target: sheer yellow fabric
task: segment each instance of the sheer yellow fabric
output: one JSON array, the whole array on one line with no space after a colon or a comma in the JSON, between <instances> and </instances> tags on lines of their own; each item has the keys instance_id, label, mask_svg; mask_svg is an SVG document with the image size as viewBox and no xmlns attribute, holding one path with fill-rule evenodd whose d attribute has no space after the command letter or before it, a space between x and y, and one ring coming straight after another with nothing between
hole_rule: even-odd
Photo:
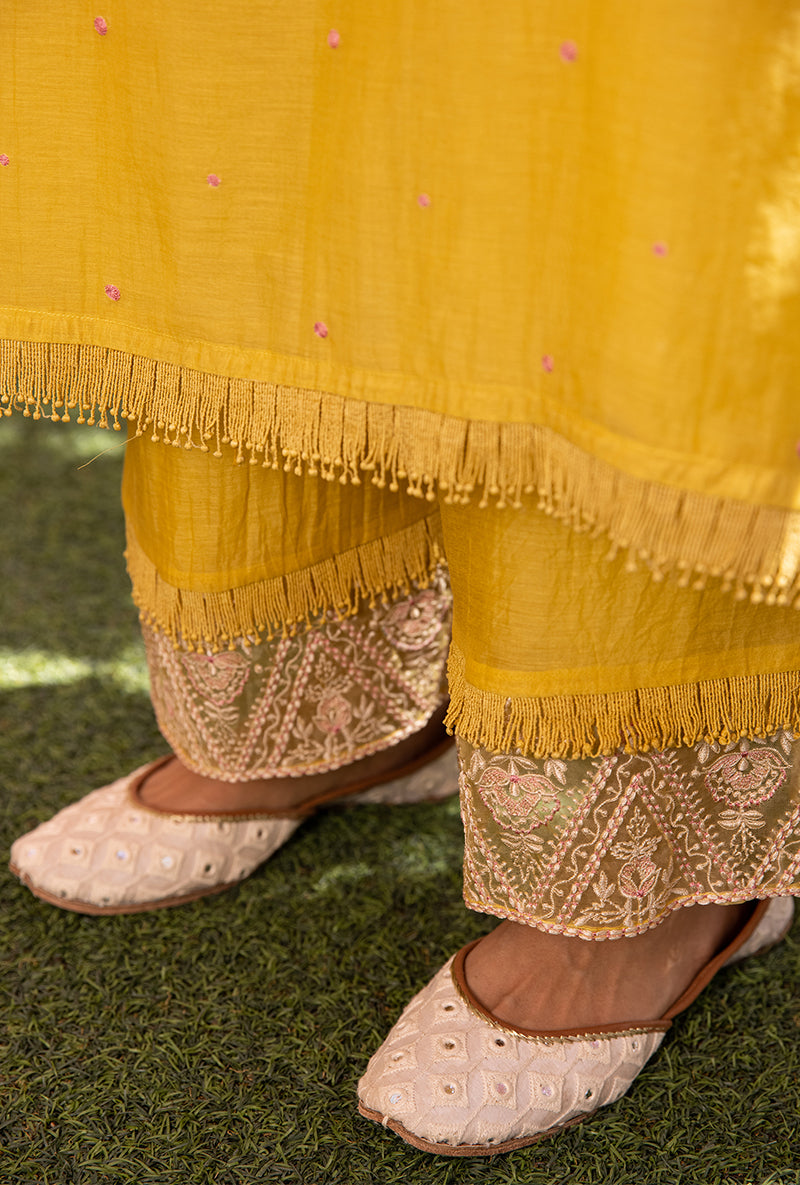
<instances>
[{"instance_id":1,"label":"sheer yellow fabric","mask_svg":"<svg viewBox=\"0 0 800 1185\"><path fill-rule=\"evenodd\" d=\"M142 3L108 8L101 28L67 0L28 0L4 8L3 111L0 226L3 238L2 395L6 406L126 416L153 435L222 452L231 443L249 455L357 477L363 462L383 478L464 498L475 488L515 501L534 495L573 522L597 525L656 569L706 569L762 594L794 600L800 560L798 257L800 253L800 4L679 0L555 0L504 4L454 3L282 0L238 5Z\"/></svg>"},{"instance_id":2,"label":"sheer yellow fabric","mask_svg":"<svg viewBox=\"0 0 800 1185\"><path fill-rule=\"evenodd\" d=\"M473 743L499 752L517 748L540 757L568 757L692 744L708 736L728 742L743 735L762 736L800 720L800 622L793 608L757 604L722 593L715 581L694 589L652 580L645 567L631 573L619 557L609 563L605 541L575 532L532 507L513 511L479 507L442 505L444 547L450 569L454 603L450 725Z\"/></svg>"}]
</instances>

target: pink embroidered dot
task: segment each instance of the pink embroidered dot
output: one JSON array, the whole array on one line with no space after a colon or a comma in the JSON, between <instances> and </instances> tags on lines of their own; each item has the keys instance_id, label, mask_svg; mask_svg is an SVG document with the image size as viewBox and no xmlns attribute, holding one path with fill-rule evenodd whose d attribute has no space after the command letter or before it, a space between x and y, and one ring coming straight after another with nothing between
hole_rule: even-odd
<instances>
[{"instance_id":1,"label":"pink embroidered dot","mask_svg":"<svg viewBox=\"0 0 800 1185\"><path fill-rule=\"evenodd\" d=\"M424 208L430 206L431 200L430 196L426 193L419 194L417 199L419 206Z\"/></svg>"},{"instance_id":2,"label":"pink embroidered dot","mask_svg":"<svg viewBox=\"0 0 800 1185\"><path fill-rule=\"evenodd\" d=\"M4 153L0 155L0 166L6 167L10 164L10 160L8 156Z\"/></svg>"},{"instance_id":3,"label":"pink embroidered dot","mask_svg":"<svg viewBox=\"0 0 800 1185\"><path fill-rule=\"evenodd\" d=\"M542 365L544 370L549 373L553 371L554 367L554 358L550 355L545 355L542 359Z\"/></svg>"},{"instance_id":4,"label":"pink embroidered dot","mask_svg":"<svg viewBox=\"0 0 800 1185\"><path fill-rule=\"evenodd\" d=\"M560 47L560 55L563 61L568 62L573 62L577 59L578 53L578 49L576 43L572 41L564 41Z\"/></svg>"},{"instance_id":5,"label":"pink embroidered dot","mask_svg":"<svg viewBox=\"0 0 800 1185\"><path fill-rule=\"evenodd\" d=\"M212 173L207 176L207 181L209 186L216 188L221 184L221 180L219 176Z\"/></svg>"},{"instance_id":6,"label":"pink embroidered dot","mask_svg":"<svg viewBox=\"0 0 800 1185\"><path fill-rule=\"evenodd\" d=\"M319 321L314 324L314 331L319 337L325 339L328 335L328 328L325 323Z\"/></svg>"},{"instance_id":7,"label":"pink embroidered dot","mask_svg":"<svg viewBox=\"0 0 800 1185\"><path fill-rule=\"evenodd\" d=\"M101 15L95 18L93 23L95 29L99 35L103 36L107 34L108 28L106 20Z\"/></svg>"},{"instance_id":8,"label":"pink embroidered dot","mask_svg":"<svg viewBox=\"0 0 800 1185\"><path fill-rule=\"evenodd\" d=\"M662 257L667 255L668 249L666 242L658 241L653 244L652 250L654 254Z\"/></svg>"},{"instance_id":9,"label":"pink embroidered dot","mask_svg":"<svg viewBox=\"0 0 800 1185\"><path fill-rule=\"evenodd\" d=\"M118 301L120 300L121 296L120 290L114 285L106 285L104 289L105 293L111 300Z\"/></svg>"},{"instance_id":10,"label":"pink embroidered dot","mask_svg":"<svg viewBox=\"0 0 800 1185\"><path fill-rule=\"evenodd\" d=\"M328 33L327 40L329 47L334 49L338 47L340 43L340 35L338 31L333 29Z\"/></svg>"}]
</instances>

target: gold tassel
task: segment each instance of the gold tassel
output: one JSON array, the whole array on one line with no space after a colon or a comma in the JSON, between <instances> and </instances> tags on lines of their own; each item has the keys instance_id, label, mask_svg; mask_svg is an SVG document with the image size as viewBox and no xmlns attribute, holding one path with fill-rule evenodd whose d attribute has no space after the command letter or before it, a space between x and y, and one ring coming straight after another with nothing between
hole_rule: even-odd
<instances>
[{"instance_id":1,"label":"gold tassel","mask_svg":"<svg viewBox=\"0 0 800 1185\"><path fill-rule=\"evenodd\" d=\"M0 342L0 409L67 421L77 412L77 421L120 429L124 420L136 425L136 432L184 448L199 447L221 457L223 448L233 449L237 460L319 475L329 480L359 482L366 473L375 484L433 500L440 490L447 502L465 502L477 494L481 505L519 506L523 497L536 497L540 508L579 529L609 536L614 554L623 549L631 568L642 562L657 580L674 571L683 585L696 587L715 577L737 597L800 608L800 511L772 506L761 507L686 491L631 476L584 452L548 428L529 424L471 421L411 407L373 404L322 392L208 374L98 346L5 341Z\"/></svg>"},{"instance_id":2,"label":"gold tassel","mask_svg":"<svg viewBox=\"0 0 800 1185\"><path fill-rule=\"evenodd\" d=\"M767 737L782 729L800 733L800 672L781 672L592 695L532 697L507 697L478 689L466 681L464 654L452 643L448 667L450 703L445 723L447 728L472 744L497 752L516 750L536 758L580 759L622 750L628 753L695 745L698 741L728 743L742 737Z\"/></svg>"},{"instance_id":3,"label":"gold tassel","mask_svg":"<svg viewBox=\"0 0 800 1185\"><path fill-rule=\"evenodd\" d=\"M221 592L198 592L175 587L162 579L128 527L126 560L133 587L133 597L143 621L169 636L174 643L195 651L216 651L233 646L237 638L260 639L292 631L302 624L309 625L329 610L345 617L355 612L363 602L373 605L377 600L409 593L412 585L426 587L443 558L439 515L431 515L390 536L363 544L303 570Z\"/></svg>"}]
</instances>

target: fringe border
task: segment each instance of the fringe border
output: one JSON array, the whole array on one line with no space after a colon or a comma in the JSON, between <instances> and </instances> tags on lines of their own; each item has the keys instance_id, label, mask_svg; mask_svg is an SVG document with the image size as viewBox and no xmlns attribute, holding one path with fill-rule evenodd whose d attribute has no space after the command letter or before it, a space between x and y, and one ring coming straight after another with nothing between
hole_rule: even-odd
<instances>
[{"instance_id":1,"label":"fringe border","mask_svg":"<svg viewBox=\"0 0 800 1185\"><path fill-rule=\"evenodd\" d=\"M254 642L295 631L303 623L308 626L329 610L341 616L353 615L364 601L370 605L409 593L412 585L427 588L444 557L439 515L431 515L388 537L366 543L297 572L220 592L197 592L176 587L163 580L129 528L125 556L141 621L167 635L175 645L197 653L233 649L238 638L247 638Z\"/></svg>"},{"instance_id":2,"label":"fringe border","mask_svg":"<svg viewBox=\"0 0 800 1185\"><path fill-rule=\"evenodd\" d=\"M16 407L27 417L69 421L75 411L77 422L120 428L122 420L168 444L222 454L223 446L233 448L236 459L357 484L366 471L376 485L434 500L440 490L445 502L466 502L480 490L480 505L519 506L523 497L535 496L539 508L577 529L611 538L611 559L622 549L632 570L641 561L657 580L674 571L683 586L703 587L708 578L716 578L739 599L800 607L800 511L705 496L631 476L582 451L548 428L528 424L473 421L409 407L378 404L300 388L228 378L99 346L0 341L0 408L9 416Z\"/></svg>"},{"instance_id":3,"label":"fringe border","mask_svg":"<svg viewBox=\"0 0 800 1185\"><path fill-rule=\"evenodd\" d=\"M580 759L609 754L621 748L626 754L694 745L699 741L729 743L743 737L767 737L784 728L800 734L800 671L739 677L591 695L532 697L508 697L481 690L465 680L465 657L455 642L451 644L448 668L450 703L444 725L471 744L496 752L516 750L536 758Z\"/></svg>"}]
</instances>

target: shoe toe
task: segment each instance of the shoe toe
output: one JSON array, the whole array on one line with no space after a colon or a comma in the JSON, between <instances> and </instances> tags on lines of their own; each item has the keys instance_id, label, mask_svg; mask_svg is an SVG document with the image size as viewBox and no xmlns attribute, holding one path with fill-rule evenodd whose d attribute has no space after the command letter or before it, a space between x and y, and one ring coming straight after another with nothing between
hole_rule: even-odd
<instances>
[{"instance_id":1,"label":"shoe toe","mask_svg":"<svg viewBox=\"0 0 800 1185\"><path fill-rule=\"evenodd\" d=\"M511 1145L531 1143L621 1097L663 1038L662 1031L558 1040L528 1037L490 1023L465 1002L453 983L449 962L410 1004L370 1062L358 1088L362 1111L420 1146L450 1154L490 1154Z\"/></svg>"},{"instance_id":2,"label":"shoe toe","mask_svg":"<svg viewBox=\"0 0 800 1185\"><path fill-rule=\"evenodd\" d=\"M129 793L129 785L149 767L145 766L105 787L95 790L19 839L11 846L11 868L36 895L88 912L112 912L170 904L210 893L246 877L278 848L299 825L296 819L194 819L190 816L168 815L137 805Z\"/></svg>"}]
</instances>

